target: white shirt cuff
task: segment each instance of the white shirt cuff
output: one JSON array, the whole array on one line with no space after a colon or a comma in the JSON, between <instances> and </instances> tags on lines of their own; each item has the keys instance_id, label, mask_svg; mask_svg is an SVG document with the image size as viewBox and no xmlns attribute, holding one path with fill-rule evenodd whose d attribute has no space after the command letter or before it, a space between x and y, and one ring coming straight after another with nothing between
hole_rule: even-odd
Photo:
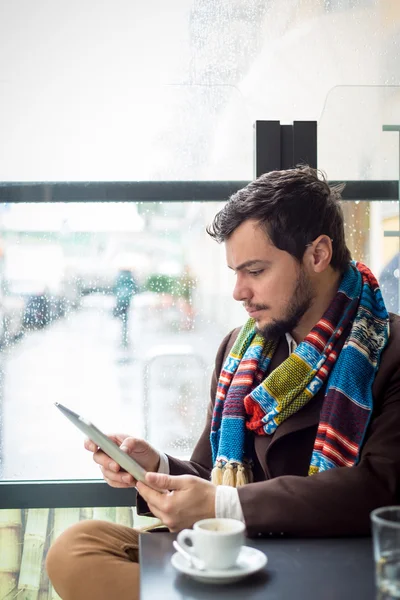
<instances>
[{"instance_id":1,"label":"white shirt cuff","mask_svg":"<svg viewBox=\"0 0 400 600\"><path fill-rule=\"evenodd\" d=\"M240 521L245 522L237 489L230 486L218 485L216 491L215 510L217 518L232 518Z\"/></svg>"},{"instance_id":2,"label":"white shirt cuff","mask_svg":"<svg viewBox=\"0 0 400 600\"><path fill-rule=\"evenodd\" d=\"M165 453L160 453L160 462L158 470L158 473L166 474L169 475L170 473L169 462L168 458Z\"/></svg>"}]
</instances>

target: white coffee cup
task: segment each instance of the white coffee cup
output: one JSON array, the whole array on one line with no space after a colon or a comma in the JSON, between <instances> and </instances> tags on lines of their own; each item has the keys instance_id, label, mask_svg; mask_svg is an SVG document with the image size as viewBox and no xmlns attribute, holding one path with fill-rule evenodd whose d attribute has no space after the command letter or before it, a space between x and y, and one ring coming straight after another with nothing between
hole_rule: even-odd
<instances>
[{"instance_id":1,"label":"white coffee cup","mask_svg":"<svg viewBox=\"0 0 400 600\"><path fill-rule=\"evenodd\" d=\"M199 521L194 524L192 529L185 529L180 532L177 537L177 543L185 550L203 561L206 569L227 569L234 566L238 557L241 548L245 540L245 525L240 521L234 519L224 518L211 518Z\"/></svg>"}]
</instances>

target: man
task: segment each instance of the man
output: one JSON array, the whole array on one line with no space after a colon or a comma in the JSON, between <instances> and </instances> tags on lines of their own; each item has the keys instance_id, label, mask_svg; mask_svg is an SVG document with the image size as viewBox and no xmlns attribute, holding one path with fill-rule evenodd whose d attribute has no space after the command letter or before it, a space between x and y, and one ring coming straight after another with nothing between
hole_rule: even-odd
<instances>
[{"instance_id":1,"label":"man","mask_svg":"<svg viewBox=\"0 0 400 600\"><path fill-rule=\"evenodd\" d=\"M376 279L365 265L352 263L344 238L343 217L339 204L340 188L333 189L309 166L265 174L234 195L216 217L208 232L226 246L227 265L237 274L233 297L244 304L250 319L224 339L217 354L206 426L188 463L161 454L144 441L116 434L113 439L149 471L147 484L168 492L164 494L134 480L87 440L86 444L110 486L128 488L135 485L150 509L173 532L192 525L196 520L217 515L244 520L248 536L269 535L323 536L368 534L370 510L398 502L400 479L400 317L387 314ZM47 567L54 586L63 599L138 598L137 531L108 523L86 521L73 526L58 538L48 556Z\"/></svg>"},{"instance_id":2,"label":"man","mask_svg":"<svg viewBox=\"0 0 400 600\"><path fill-rule=\"evenodd\" d=\"M121 319L122 325L121 345L125 347L129 346L128 333L128 320L130 307L133 296L139 291L139 287L132 273L129 269L123 269L119 271L114 288L114 294L116 298L116 303L113 312L114 316Z\"/></svg>"}]
</instances>

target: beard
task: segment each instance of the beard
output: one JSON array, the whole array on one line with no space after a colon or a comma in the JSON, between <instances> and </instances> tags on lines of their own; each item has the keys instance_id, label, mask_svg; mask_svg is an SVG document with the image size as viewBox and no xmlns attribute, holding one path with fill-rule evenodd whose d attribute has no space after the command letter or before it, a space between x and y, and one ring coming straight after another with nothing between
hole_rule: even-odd
<instances>
[{"instance_id":1,"label":"beard","mask_svg":"<svg viewBox=\"0 0 400 600\"><path fill-rule=\"evenodd\" d=\"M279 319L274 319L266 325L261 327L256 327L258 332L266 339L271 340L277 340L287 333L291 333L298 325L301 319L311 306L315 295L312 285L308 277L301 267L297 279L295 288L291 298L288 303L288 307L285 314Z\"/></svg>"}]
</instances>

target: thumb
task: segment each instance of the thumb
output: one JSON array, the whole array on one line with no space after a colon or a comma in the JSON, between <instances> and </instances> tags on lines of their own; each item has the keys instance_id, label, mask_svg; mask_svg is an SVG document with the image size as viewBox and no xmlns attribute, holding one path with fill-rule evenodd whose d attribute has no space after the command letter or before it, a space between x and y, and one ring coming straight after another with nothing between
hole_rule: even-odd
<instances>
[{"instance_id":1,"label":"thumb","mask_svg":"<svg viewBox=\"0 0 400 600\"><path fill-rule=\"evenodd\" d=\"M148 485L154 488L155 487L161 490L177 490L182 489L186 487L186 482L185 484L186 476L173 476L165 474L152 472L148 472L145 477L145 480Z\"/></svg>"},{"instance_id":2,"label":"thumb","mask_svg":"<svg viewBox=\"0 0 400 600\"><path fill-rule=\"evenodd\" d=\"M120 449L125 452L129 453L134 452L143 452L146 448L144 443L140 440L136 438L130 437L126 437L122 442L120 446Z\"/></svg>"}]
</instances>

